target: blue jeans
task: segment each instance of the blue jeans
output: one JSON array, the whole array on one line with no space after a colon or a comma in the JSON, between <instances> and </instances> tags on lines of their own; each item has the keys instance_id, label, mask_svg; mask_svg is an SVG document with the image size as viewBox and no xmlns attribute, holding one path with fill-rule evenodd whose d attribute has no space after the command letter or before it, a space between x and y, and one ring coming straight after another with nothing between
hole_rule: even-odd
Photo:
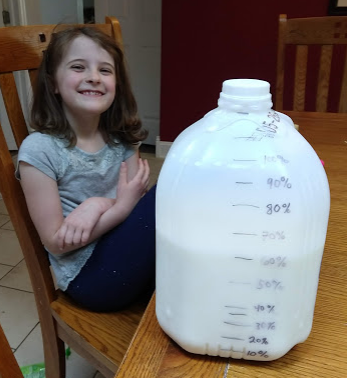
<instances>
[{"instance_id":1,"label":"blue jeans","mask_svg":"<svg viewBox=\"0 0 347 378\"><path fill-rule=\"evenodd\" d=\"M138 203L126 220L100 238L91 256L76 278L70 283L66 292L76 303L93 311L116 311L139 299L142 295L151 293L154 289L155 267L155 198L156 186L154 186Z\"/></svg>"}]
</instances>

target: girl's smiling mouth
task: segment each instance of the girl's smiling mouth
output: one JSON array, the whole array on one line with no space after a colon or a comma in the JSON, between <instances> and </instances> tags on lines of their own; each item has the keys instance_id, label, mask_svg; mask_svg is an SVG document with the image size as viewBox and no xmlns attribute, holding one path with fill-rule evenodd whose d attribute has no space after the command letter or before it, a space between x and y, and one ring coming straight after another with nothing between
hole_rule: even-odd
<instances>
[{"instance_id":1,"label":"girl's smiling mouth","mask_svg":"<svg viewBox=\"0 0 347 378\"><path fill-rule=\"evenodd\" d=\"M79 91L80 94L90 96L101 96L105 94L99 91L85 90L81 91Z\"/></svg>"}]
</instances>

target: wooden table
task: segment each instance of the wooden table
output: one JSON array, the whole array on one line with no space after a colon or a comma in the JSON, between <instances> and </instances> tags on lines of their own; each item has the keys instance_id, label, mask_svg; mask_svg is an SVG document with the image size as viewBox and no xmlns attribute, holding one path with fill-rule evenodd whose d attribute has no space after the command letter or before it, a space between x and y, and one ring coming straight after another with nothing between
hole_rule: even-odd
<instances>
[{"instance_id":1,"label":"wooden table","mask_svg":"<svg viewBox=\"0 0 347 378\"><path fill-rule=\"evenodd\" d=\"M116 376L118 378L193 378L290 377L338 378L347 377L347 240L346 236L347 214L347 114L286 112L300 127L299 131L310 143L324 162L329 181L331 193L331 209L326 244L321 268L320 279L312 331L305 343L296 346L282 358L271 362L257 362L227 358L194 355L184 351L161 330L155 315L155 297L153 297L146 311L131 345Z\"/></svg>"}]
</instances>

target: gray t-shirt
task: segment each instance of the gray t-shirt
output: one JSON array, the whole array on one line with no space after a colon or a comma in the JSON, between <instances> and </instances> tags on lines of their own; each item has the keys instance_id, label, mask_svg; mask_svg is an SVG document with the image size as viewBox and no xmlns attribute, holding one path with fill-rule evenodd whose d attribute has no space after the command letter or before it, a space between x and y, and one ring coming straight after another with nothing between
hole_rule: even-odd
<instances>
[{"instance_id":1,"label":"gray t-shirt","mask_svg":"<svg viewBox=\"0 0 347 378\"><path fill-rule=\"evenodd\" d=\"M100 197L115 198L118 179L121 162L133 155L136 147L132 146L125 146L119 142L116 146L106 145L96 153L88 153L76 147L67 148L67 140L37 132L33 132L23 142L18 153L18 162L23 161L33 166L57 182L64 218L81 203L91 197ZM97 240L86 246L71 252L59 255L49 254L49 259L56 277L58 288L66 290L70 282L76 277L91 255L97 242ZM16 177L20 179L19 171L17 164Z\"/></svg>"}]
</instances>

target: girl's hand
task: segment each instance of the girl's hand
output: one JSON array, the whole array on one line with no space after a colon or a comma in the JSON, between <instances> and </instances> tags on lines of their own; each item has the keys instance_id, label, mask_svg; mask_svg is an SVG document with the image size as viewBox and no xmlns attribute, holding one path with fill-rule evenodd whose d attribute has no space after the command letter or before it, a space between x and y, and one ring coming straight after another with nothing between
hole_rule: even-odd
<instances>
[{"instance_id":1,"label":"girl's hand","mask_svg":"<svg viewBox=\"0 0 347 378\"><path fill-rule=\"evenodd\" d=\"M124 210L128 213L130 213L140 199L147 191L149 183L150 175L150 169L147 160L143 160L139 157L138 164L138 169L136 173L132 178L128 180L127 164L123 162L121 165L118 184L117 189L117 204L122 206Z\"/></svg>"},{"instance_id":2,"label":"girl's hand","mask_svg":"<svg viewBox=\"0 0 347 378\"><path fill-rule=\"evenodd\" d=\"M68 246L74 246L77 248L86 244L89 240L91 233L102 214L108 210L115 203L114 199L98 197L91 197L83 202L64 219L63 223L55 235L58 246L61 250Z\"/></svg>"}]
</instances>

